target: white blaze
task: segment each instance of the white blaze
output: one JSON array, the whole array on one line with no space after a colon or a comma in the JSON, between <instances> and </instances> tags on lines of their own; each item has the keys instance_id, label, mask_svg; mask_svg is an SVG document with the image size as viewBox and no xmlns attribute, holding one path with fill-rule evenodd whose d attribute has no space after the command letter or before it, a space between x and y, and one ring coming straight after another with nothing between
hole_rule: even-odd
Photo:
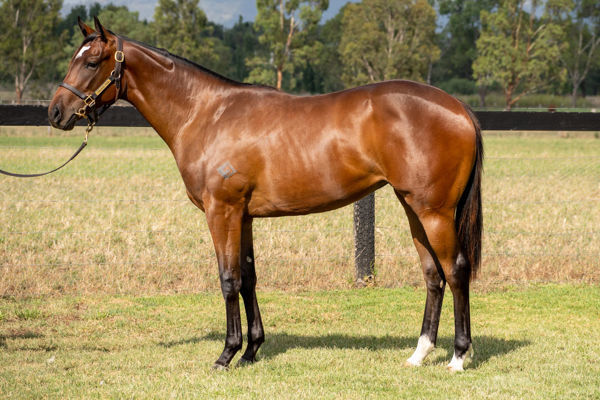
<instances>
[{"instance_id":1,"label":"white blaze","mask_svg":"<svg viewBox=\"0 0 600 400\"><path fill-rule=\"evenodd\" d=\"M87 45L89 46L83 46L78 53L75 58L77 59L78 58L82 56L91 46Z\"/></svg>"}]
</instances>

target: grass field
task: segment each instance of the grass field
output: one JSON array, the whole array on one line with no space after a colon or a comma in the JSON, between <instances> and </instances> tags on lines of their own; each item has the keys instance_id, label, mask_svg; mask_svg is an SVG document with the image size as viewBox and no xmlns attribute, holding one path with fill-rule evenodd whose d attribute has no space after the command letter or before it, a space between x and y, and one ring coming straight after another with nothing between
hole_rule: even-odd
<instances>
[{"instance_id":1,"label":"grass field","mask_svg":"<svg viewBox=\"0 0 600 400\"><path fill-rule=\"evenodd\" d=\"M474 358L462 374L451 374L444 369L452 355L453 327L450 298L444 304L438 347L420 369L404 367L416 343L424 301L424 291L415 288L324 291L293 293L273 292L259 293L267 336L256 364L223 372L212 371L210 367L222 348L224 333L223 299L217 294L150 296L66 296L20 300L8 298L0 299L0 398L109 398L290 399L328 399L402 398L413 399L596 399L600 397L600 290L599 286L545 285L475 294L472 299Z\"/></svg>"},{"instance_id":2,"label":"grass field","mask_svg":"<svg viewBox=\"0 0 600 400\"><path fill-rule=\"evenodd\" d=\"M0 176L0 275L0 295L23 296L96 293L141 294L193 293L219 288L214 252L203 214L190 203L170 151L150 129L96 128L87 149L70 165L53 175L27 180ZM483 290L520 282L600 283L600 141L595 133L565 134L550 133L514 134L485 133L486 157L483 184L485 230L482 271L475 287ZM346 207L336 211L308 216L257 220L255 224L255 245L260 289L312 290L350 288L353 283L353 256L352 207ZM390 188L383 188L376 194L376 280L379 287L422 285L422 277L404 213ZM0 127L0 168L24 172L50 169L66 159L81 142L82 127L68 134L43 128L22 128Z\"/></svg>"},{"instance_id":3,"label":"grass field","mask_svg":"<svg viewBox=\"0 0 600 400\"><path fill-rule=\"evenodd\" d=\"M377 191L377 288L353 290L352 208L348 207L333 212L302 217L256 220L255 241L260 302L267 336L256 365L219 374L209 369L222 348L225 329L224 312L212 246L203 214L189 203L175 164L166 146L149 129L96 129L87 148L70 166L49 177L27 180L0 177L0 398L429 398L490 398L497 399L600 398L600 141L595 133L569 134L531 133L485 134L486 155L484 185L485 234L482 271L474 286L471 305L475 358L464 374L451 375L443 368L452 356L453 320L449 292L444 305L438 347L420 370L403 367L417 342L425 298L421 274L404 214L390 190ZM23 172L48 170L66 159L80 143L82 130L65 134L43 128L0 128L0 168Z\"/></svg>"}]
</instances>

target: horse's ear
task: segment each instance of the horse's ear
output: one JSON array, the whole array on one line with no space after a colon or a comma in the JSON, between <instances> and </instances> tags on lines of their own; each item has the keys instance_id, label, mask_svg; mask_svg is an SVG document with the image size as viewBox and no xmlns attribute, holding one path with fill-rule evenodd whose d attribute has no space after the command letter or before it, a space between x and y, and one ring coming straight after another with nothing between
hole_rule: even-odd
<instances>
[{"instance_id":1,"label":"horse's ear","mask_svg":"<svg viewBox=\"0 0 600 400\"><path fill-rule=\"evenodd\" d=\"M90 35L90 34L94 32L94 30L82 21L80 17L78 15L78 24L84 37L86 37Z\"/></svg>"},{"instance_id":2,"label":"horse's ear","mask_svg":"<svg viewBox=\"0 0 600 400\"><path fill-rule=\"evenodd\" d=\"M97 16L94 16L94 21L96 30L100 35L103 41L107 41L107 38L106 33L104 28L101 24Z\"/></svg>"}]
</instances>

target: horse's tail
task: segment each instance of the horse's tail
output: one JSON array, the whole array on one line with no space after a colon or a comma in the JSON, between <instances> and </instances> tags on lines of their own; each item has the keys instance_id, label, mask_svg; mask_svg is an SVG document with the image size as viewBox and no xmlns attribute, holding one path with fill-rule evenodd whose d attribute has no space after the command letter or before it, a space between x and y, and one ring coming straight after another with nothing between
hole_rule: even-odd
<instances>
[{"instance_id":1,"label":"horse's tail","mask_svg":"<svg viewBox=\"0 0 600 400\"><path fill-rule=\"evenodd\" d=\"M464 253L470 265L470 273L471 279L476 278L481 262L483 223L481 192L481 178L483 167L484 152L483 148L480 123L477 118L468 106L464 104L465 109L472 121L475 129L475 136L476 144L474 164L467 184L457 206L455 220L455 224L458 235L458 239Z\"/></svg>"}]
</instances>

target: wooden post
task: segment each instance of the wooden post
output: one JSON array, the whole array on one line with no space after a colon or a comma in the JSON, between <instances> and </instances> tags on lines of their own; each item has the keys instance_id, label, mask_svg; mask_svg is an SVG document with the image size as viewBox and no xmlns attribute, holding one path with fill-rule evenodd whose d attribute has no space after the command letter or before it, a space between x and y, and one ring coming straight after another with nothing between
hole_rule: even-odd
<instances>
[{"instance_id":1,"label":"wooden post","mask_svg":"<svg viewBox=\"0 0 600 400\"><path fill-rule=\"evenodd\" d=\"M374 192L354 203L354 222L355 250L356 286L361 287L367 286L374 278L375 246L374 228L375 224L375 201Z\"/></svg>"}]
</instances>

